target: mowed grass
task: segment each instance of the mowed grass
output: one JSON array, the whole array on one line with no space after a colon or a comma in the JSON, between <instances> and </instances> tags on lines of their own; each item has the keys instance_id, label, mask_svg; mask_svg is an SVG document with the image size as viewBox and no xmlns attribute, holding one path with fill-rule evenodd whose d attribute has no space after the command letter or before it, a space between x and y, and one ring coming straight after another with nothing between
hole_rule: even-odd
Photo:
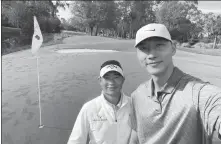
<instances>
[{"instance_id":1,"label":"mowed grass","mask_svg":"<svg viewBox=\"0 0 221 144\"><path fill-rule=\"evenodd\" d=\"M198 48L191 48L179 47L176 49L183 51L194 53L208 55L217 56L221 56L221 49L212 49Z\"/></svg>"},{"instance_id":2,"label":"mowed grass","mask_svg":"<svg viewBox=\"0 0 221 144\"><path fill-rule=\"evenodd\" d=\"M125 72L126 80L123 88L126 94L128 95L142 82L149 79L150 77L139 65L133 45L133 41L124 40L118 40L99 37L92 37L87 36L83 37L68 38L63 41L64 45L59 45L41 48L40 53L40 63L39 67L40 71L40 82L42 110L42 121L46 128L40 129L38 128L39 122L39 115L36 66L36 59L31 55L30 51L24 51L17 53L6 55L2 57L2 139L3 144L65 144L67 141L78 113L83 104L100 94L100 87L97 78L99 74L100 65L105 61L111 59L115 59L120 61ZM110 53L98 53L66 54L59 54L54 51L61 48L74 49L82 48L91 49L114 49L122 52ZM192 69L188 66L188 62L183 63L180 59L177 64L183 68L186 66L188 71ZM196 66L192 61L190 67ZM203 72L204 75L209 73ZM186 55L182 55L185 59ZM199 66L203 69L202 65Z\"/></svg>"},{"instance_id":3,"label":"mowed grass","mask_svg":"<svg viewBox=\"0 0 221 144\"><path fill-rule=\"evenodd\" d=\"M39 64L40 74L41 102L42 104L42 119L43 123L46 127L42 129L38 129L39 121L39 114L38 101L37 84L36 61L31 55L29 51L20 52L3 56L2 61L2 126L3 130L2 133L3 143L6 144L38 144L42 143L53 144L64 144L66 143L78 113L83 104L100 94L100 87L97 78L99 74L100 65L106 60L111 59L115 59L120 60L125 71L126 79L124 89L126 94L130 94L134 90L137 85L150 77L140 67L138 64L134 53L127 52L123 53L112 53L100 54L96 53L88 54L59 54L53 51L51 46L48 50L46 47L40 50L40 66ZM88 44L86 48L92 48ZM97 48L104 48L101 45Z\"/></svg>"},{"instance_id":4,"label":"mowed grass","mask_svg":"<svg viewBox=\"0 0 221 144\"><path fill-rule=\"evenodd\" d=\"M58 45L57 49L89 49L106 50L113 50L129 52L136 52L136 48L133 47L134 43L134 41L132 40L119 40L112 38L101 37L95 36L84 36L83 40L81 36L74 38L68 38L63 41L63 44Z\"/></svg>"}]
</instances>

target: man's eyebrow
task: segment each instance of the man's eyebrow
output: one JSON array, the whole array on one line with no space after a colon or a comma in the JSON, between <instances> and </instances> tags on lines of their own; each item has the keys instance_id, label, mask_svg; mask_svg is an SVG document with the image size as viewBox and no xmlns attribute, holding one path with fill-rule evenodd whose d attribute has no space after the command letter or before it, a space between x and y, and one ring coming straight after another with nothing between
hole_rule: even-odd
<instances>
[{"instance_id":1,"label":"man's eyebrow","mask_svg":"<svg viewBox=\"0 0 221 144\"><path fill-rule=\"evenodd\" d=\"M117 73L114 75L121 76L121 74Z\"/></svg>"}]
</instances>

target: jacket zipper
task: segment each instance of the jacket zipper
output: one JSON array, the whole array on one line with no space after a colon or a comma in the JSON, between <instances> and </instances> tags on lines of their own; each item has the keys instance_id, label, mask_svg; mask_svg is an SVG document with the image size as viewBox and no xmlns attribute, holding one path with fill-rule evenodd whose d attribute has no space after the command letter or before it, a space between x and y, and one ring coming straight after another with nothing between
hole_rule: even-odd
<instances>
[{"instance_id":1,"label":"jacket zipper","mask_svg":"<svg viewBox=\"0 0 221 144\"><path fill-rule=\"evenodd\" d=\"M117 116L116 111L116 106L114 106L114 110L115 122L117 122L117 117L116 114Z\"/></svg>"}]
</instances>

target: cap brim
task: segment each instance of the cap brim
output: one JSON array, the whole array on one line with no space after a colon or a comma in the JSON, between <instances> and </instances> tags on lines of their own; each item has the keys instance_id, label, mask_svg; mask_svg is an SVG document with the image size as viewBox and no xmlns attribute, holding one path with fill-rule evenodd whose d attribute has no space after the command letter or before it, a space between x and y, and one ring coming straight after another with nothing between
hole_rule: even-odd
<instances>
[{"instance_id":1,"label":"cap brim","mask_svg":"<svg viewBox=\"0 0 221 144\"><path fill-rule=\"evenodd\" d=\"M100 77L102 77L107 73L111 71L115 71L119 73L123 76L123 71L119 66L115 65L108 65L104 67L100 70Z\"/></svg>"},{"instance_id":2,"label":"cap brim","mask_svg":"<svg viewBox=\"0 0 221 144\"><path fill-rule=\"evenodd\" d=\"M143 41L147 39L155 37L162 38L164 39L172 42L172 40L168 38L157 35L151 35L153 36L148 36L144 38L137 42L138 43L134 45L135 48Z\"/></svg>"},{"instance_id":3,"label":"cap brim","mask_svg":"<svg viewBox=\"0 0 221 144\"><path fill-rule=\"evenodd\" d=\"M112 70L110 71L106 71L108 72L104 73L102 77L111 72L115 72L121 75L122 77L123 75L118 71Z\"/></svg>"}]
</instances>

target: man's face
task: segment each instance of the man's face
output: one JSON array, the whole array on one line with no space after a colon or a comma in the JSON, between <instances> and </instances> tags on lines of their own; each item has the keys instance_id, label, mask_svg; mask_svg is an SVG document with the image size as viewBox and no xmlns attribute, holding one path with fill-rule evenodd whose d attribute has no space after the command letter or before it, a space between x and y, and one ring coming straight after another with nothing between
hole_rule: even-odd
<instances>
[{"instance_id":1,"label":"man's face","mask_svg":"<svg viewBox=\"0 0 221 144\"><path fill-rule=\"evenodd\" d=\"M137 46L137 57L142 67L143 67L152 75L160 75L164 73L172 64L173 66L172 56L175 54L176 50L175 48L170 41L166 40L162 38L154 37L146 39Z\"/></svg>"},{"instance_id":2,"label":"man's face","mask_svg":"<svg viewBox=\"0 0 221 144\"><path fill-rule=\"evenodd\" d=\"M107 73L102 77L100 77L100 84L104 94L111 95L115 95L120 93L121 92L124 81L124 77L119 73L114 71L111 71Z\"/></svg>"}]
</instances>

